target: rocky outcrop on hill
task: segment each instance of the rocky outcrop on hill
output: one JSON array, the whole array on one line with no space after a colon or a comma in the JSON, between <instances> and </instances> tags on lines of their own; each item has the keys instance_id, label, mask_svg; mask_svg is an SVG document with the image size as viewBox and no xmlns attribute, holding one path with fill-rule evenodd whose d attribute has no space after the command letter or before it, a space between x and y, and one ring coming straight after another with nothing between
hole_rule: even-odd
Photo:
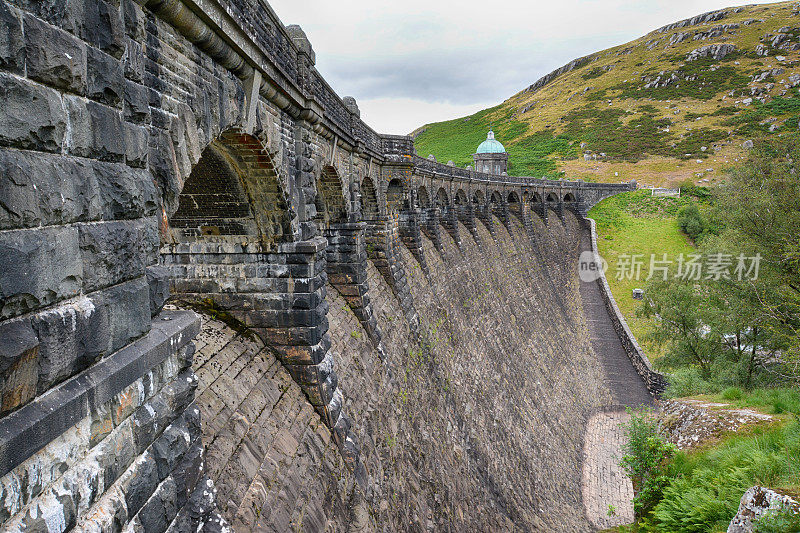
<instances>
[{"instance_id":1,"label":"rocky outcrop on hill","mask_svg":"<svg viewBox=\"0 0 800 533\"><path fill-rule=\"evenodd\" d=\"M532 92L545 86L561 75L570 72L587 64L594 59L594 56L583 56L585 57L578 58L542 77L522 92Z\"/></svg>"},{"instance_id":2,"label":"rocky outcrop on hill","mask_svg":"<svg viewBox=\"0 0 800 533\"><path fill-rule=\"evenodd\" d=\"M694 50L689 53L686 59L687 63L702 58L710 57L717 61L722 59L736 50L736 46L734 44L726 43L724 44L715 44L701 47Z\"/></svg>"},{"instance_id":3,"label":"rocky outcrop on hill","mask_svg":"<svg viewBox=\"0 0 800 533\"><path fill-rule=\"evenodd\" d=\"M687 27L710 22L715 22L725 18L728 14L728 10L723 10L719 11L715 11L702 14L697 16L664 26L656 30L657 33L665 33L671 30L681 28Z\"/></svg>"},{"instance_id":4,"label":"rocky outcrop on hill","mask_svg":"<svg viewBox=\"0 0 800 533\"><path fill-rule=\"evenodd\" d=\"M728 409L729 404L700 402L693 400L664 400L661 406L663 413L663 425L667 433L668 440L676 445L681 449L693 448L728 431L735 431L746 425L771 420L771 416L744 409Z\"/></svg>"}]
</instances>

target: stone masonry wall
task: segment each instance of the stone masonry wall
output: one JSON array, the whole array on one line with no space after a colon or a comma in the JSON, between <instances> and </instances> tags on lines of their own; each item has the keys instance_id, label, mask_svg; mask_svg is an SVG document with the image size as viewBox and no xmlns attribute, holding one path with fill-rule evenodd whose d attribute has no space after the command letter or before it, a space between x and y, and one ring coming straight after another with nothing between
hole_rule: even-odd
<instances>
[{"instance_id":1,"label":"stone masonry wall","mask_svg":"<svg viewBox=\"0 0 800 533\"><path fill-rule=\"evenodd\" d=\"M334 291L328 290L330 329L340 382L369 477L365 497L378 522L394 530L419 531L433 529L579 531L591 528L584 517L581 493L582 438L586 421L596 409L612 403L587 337L578 301L575 269L579 223L567 213L565 226L553 216L548 233L537 231L538 246L534 246L518 220L512 217L510 234L496 218L497 242L481 224L476 228L485 250L482 255L473 238L462 239L463 255L447 232L443 232L441 255L427 238L422 238L430 276L426 277L407 248L401 248L409 282L421 323L421 342L413 344L400 306L380 273L369 263L369 281L375 314L382 332L386 361L381 361L345 300ZM460 235L470 235L462 225Z\"/></svg>"}]
</instances>

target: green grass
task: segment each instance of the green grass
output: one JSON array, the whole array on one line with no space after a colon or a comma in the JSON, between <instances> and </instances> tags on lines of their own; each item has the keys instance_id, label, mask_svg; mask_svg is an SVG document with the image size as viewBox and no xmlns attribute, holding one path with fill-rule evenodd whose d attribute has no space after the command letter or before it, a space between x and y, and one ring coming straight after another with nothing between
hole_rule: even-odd
<instances>
[{"instance_id":1,"label":"green grass","mask_svg":"<svg viewBox=\"0 0 800 533\"><path fill-rule=\"evenodd\" d=\"M634 316L638 301L632 299L632 289L644 287L651 254L655 254L658 260L664 252L673 259L680 254L693 253L694 249L688 239L678 228L677 213L680 208L695 200L687 197L677 198L654 198L649 190L641 190L621 194L604 200L590 210L589 216L597 222L599 254L610 264L606 276L616 301L634 335L640 340L653 328L653 320ZM640 280L617 279L615 266L621 254L642 254L645 262ZM642 345L650 357L657 355L650 346Z\"/></svg>"},{"instance_id":2,"label":"green grass","mask_svg":"<svg viewBox=\"0 0 800 533\"><path fill-rule=\"evenodd\" d=\"M740 408L751 408L771 414L777 414L792 413L800 415L800 390L793 388L775 388L755 389L751 391L745 391L735 387L728 387L720 393L702 397L715 402L724 402Z\"/></svg>"},{"instance_id":3,"label":"green grass","mask_svg":"<svg viewBox=\"0 0 800 533\"><path fill-rule=\"evenodd\" d=\"M654 510L652 517L643 529L647 531L661 531L673 533L693 533L725 531L732 517L736 514L742 494L753 485L759 485L783 489L795 495L800 487L800 424L796 419L788 423L755 427L747 433L735 434L723 439L717 446L694 454L679 452L672 465L674 479L664 492L664 497Z\"/></svg>"}]
</instances>

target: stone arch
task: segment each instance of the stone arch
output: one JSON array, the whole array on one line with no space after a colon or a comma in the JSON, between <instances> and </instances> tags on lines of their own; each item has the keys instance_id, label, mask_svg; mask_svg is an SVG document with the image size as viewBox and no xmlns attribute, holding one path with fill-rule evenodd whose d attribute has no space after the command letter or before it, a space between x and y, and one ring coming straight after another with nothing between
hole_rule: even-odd
<instances>
[{"instance_id":1,"label":"stone arch","mask_svg":"<svg viewBox=\"0 0 800 533\"><path fill-rule=\"evenodd\" d=\"M398 178L394 178L388 183L386 195L387 203L387 207L390 212L398 213L403 206L404 206L405 198L404 190L402 181ZM421 191L425 188L421 186Z\"/></svg>"},{"instance_id":2,"label":"stone arch","mask_svg":"<svg viewBox=\"0 0 800 533\"><path fill-rule=\"evenodd\" d=\"M537 192L533 192L533 193L531 197L531 202L534 203L542 203L542 196Z\"/></svg>"},{"instance_id":3,"label":"stone arch","mask_svg":"<svg viewBox=\"0 0 800 533\"><path fill-rule=\"evenodd\" d=\"M558 200L557 195L553 192L549 192L546 197L546 201L549 203L554 203L558 202Z\"/></svg>"},{"instance_id":4,"label":"stone arch","mask_svg":"<svg viewBox=\"0 0 800 533\"><path fill-rule=\"evenodd\" d=\"M424 208L430 207L431 203L430 198L428 194L426 186L420 186L418 190L418 194L417 195L419 207Z\"/></svg>"},{"instance_id":5,"label":"stone arch","mask_svg":"<svg viewBox=\"0 0 800 533\"><path fill-rule=\"evenodd\" d=\"M436 201L436 206L441 208L445 208L449 206L449 200L448 195L444 188L440 187L437 191L436 196L435 203Z\"/></svg>"},{"instance_id":6,"label":"stone arch","mask_svg":"<svg viewBox=\"0 0 800 533\"><path fill-rule=\"evenodd\" d=\"M482 190L476 190L473 196L472 200L473 204L480 205L484 205L485 203L485 196Z\"/></svg>"},{"instance_id":7,"label":"stone arch","mask_svg":"<svg viewBox=\"0 0 800 533\"><path fill-rule=\"evenodd\" d=\"M520 203L519 202L519 197L515 191L512 191L508 193L507 198L507 203L512 204Z\"/></svg>"},{"instance_id":8,"label":"stone arch","mask_svg":"<svg viewBox=\"0 0 800 533\"><path fill-rule=\"evenodd\" d=\"M455 205L461 206L462 205L468 205L469 202L465 193L463 189L459 189L456 194L455 199Z\"/></svg>"},{"instance_id":9,"label":"stone arch","mask_svg":"<svg viewBox=\"0 0 800 533\"><path fill-rule=\"evenodd\" d=\"M573 203L577 200L576 199L573 193L568 193L564 195L563 201L566 203Z\"/></svg>"},{"instance_id":10,"label":"stone arch","mask_svg":"<svg viewBox=\"0 0 800 533\"><path fill-rule=\"evenodd\" d=\"M490 203L493 204L501 204L502 202L502 198L501 194L497 191L493 191L490 197Z\"/></svg>"},{"instance_id":11,"label":"stone arch","mask_svg":"<svg viewBox=\"0 0 800 533\"><path fill-rule=\"evenodd\" d=\"M379 211L376 191L372 179L367 175L361 183L360 192L361 215L364 220L377 220L379 216Z\"/></svg>"},{"instance_id":12,"label":"stone arch","mask_svg":"<svg viewBox=\"0 0 800 533\"><path fill-rule=\"evenodd\" d=\"M204 149L199 160L193 167L178 196L178 207L168 220L169 237L173 242L202 241L216 242L229 240L259 242L269 246L293 240L290 216L286 197L271 160L258 140L251 136L234 132L226 132Z\"/></svg>"},{"instance_id":13,"label":"stone arch","mask_svg":"<svg viewBox=\"0 0 800 533\"><path fill-rule=\"evenodd\" d=\"M334 167L326 164L322 169L317 180L317 193L315 202L317 210L317 216L316 218L323 228L335 223L343 222L347 220L347 203L344 193L343 183Z\"/></svg>"}]
</instances>

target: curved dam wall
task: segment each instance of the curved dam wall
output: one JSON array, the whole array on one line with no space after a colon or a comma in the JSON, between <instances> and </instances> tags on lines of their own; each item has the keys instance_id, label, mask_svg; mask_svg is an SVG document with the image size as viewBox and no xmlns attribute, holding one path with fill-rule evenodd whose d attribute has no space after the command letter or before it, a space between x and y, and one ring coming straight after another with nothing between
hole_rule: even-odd
<instances>
[{"instance_id":1,"label":"curved dam wall","mask_svg":"<svg viewBox=\"0 0 800 533\"><path fill-rule=\"evenodd\" d=\"M332 346L340 355L339 374L362 448L362 457L374 483L374 497L380 523L393 523L396 529L446 529L579 531L588 529L581 502L580 473L582 437L586 420L595 409L611 403L611 396L602 383L602 373L589 342L577 292L577 250L580 227L575 217L565 216L565 227L558 219L535 230L539 245L535 247L519 220L512 218L508 229L495 218L496 239L481 225L477 226L478 240L462 237L463 253L449 236L442 237L443 253L437 252L428 238L423 241L430 276L424 275L407 249L403 248L403 259L408 268L409 284L420 319L420 340L412 344L397 301L372 267L370 279L378 287L374 301L378 322L384 334L385 361L381 361L363 338L339 295L330 290ZM462 225L460 235L469 235Z\"/></svg>"},{"instance_id":2,"label":"curved dam wall","mask_svg":"<svg viewBox=\"0 0 800 533\"><path fill-rule=\"evenodd\" d=\"M425 275L407 247L400 250L420 321L416 340L400 302L371 260L366 266L376 321L383 334L382 351L376 350L360 320L332 284L327 287L332 353L367 477L362 485L349 473L323 425L288 374L264 344L205 316L194 365L199 379L197 402L201 409L208 475L216 482L218 509L235 530L373 530L586 531L592 529L584 515L581 487L582 437L588 417L613 402L586 331L575 274L582 224L569 214L564 223L554 218L549 227L535 221L536 245L520 221L512 217L507 228L496 217L494 238L483 225L459 247L446 235L440 253L426 236L422 242L430 275Z\"/></svg>"}]
</instances>

